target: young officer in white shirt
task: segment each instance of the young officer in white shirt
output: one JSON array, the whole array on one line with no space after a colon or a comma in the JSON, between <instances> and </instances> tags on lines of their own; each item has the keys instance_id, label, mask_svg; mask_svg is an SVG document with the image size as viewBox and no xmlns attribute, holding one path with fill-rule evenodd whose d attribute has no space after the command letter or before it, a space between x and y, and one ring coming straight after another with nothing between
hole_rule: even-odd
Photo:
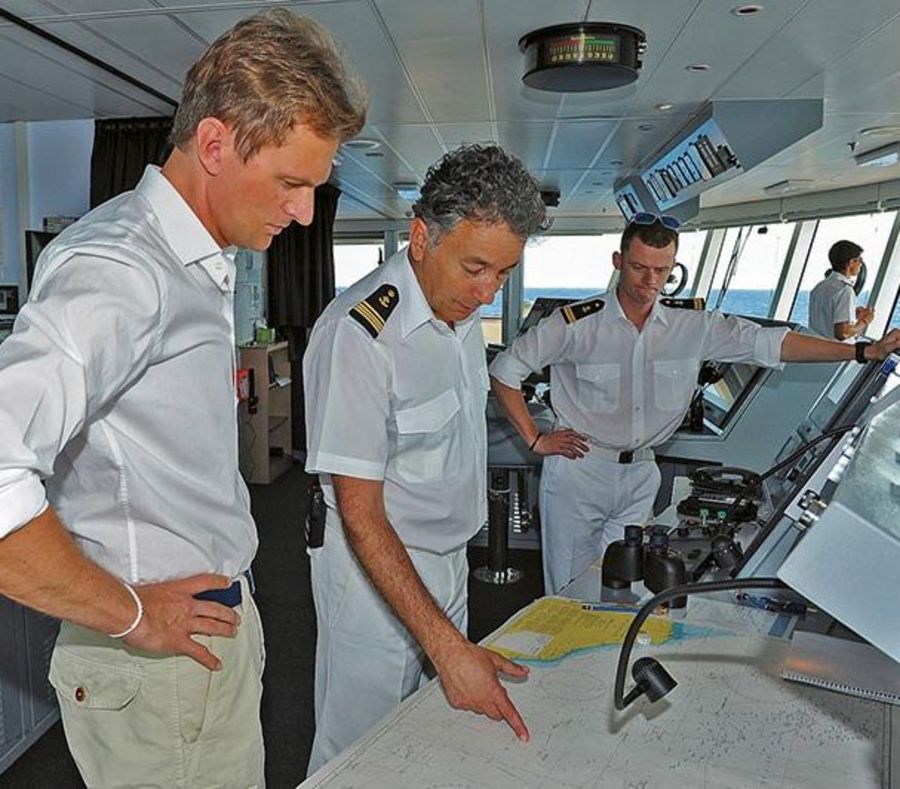
<instances>
[{"instance_id":1,"label":"young officer in white shirt","mask_svg":"<svg viewBox=\"0 0 900 789\"><path fill-rule=\"evenodd\" d=\"M833 244L828 253L832 271L810 292L809 309L809 328L821 336L849 343L864 334L874 317L874 308L858 307L854 285L863 265L862 248L852 241L842 240Z\"/></svg>"},{"instance_id":2,"label":"young officer in white shirt","mask_svg":"<svg viewBox=\"0 0 900 789\"><path fill-rule=\"evenodd\" d=\"M527 238L546 227L545 211L536 182L518 161L495 146L467 146L451 152L429 170L414 209L409 245L338 297L316 322L304 360L308 446L307 472L319 473L327 505L324 545L310 550L312 583L317 614L316 733L310 763L310 773L343 750L427 680L430 666L436 671L451 705L505 720L522 740L528 731L497 677L500 672L523 678L526 670L466 640L466 544L486 519L486 400L489 387L478 307L489 303L520 259Z\"/></svg>"},{"instance_id":3,"label":"young officer in white shirt","mask_svg":"<svg viewBox=\"0 0 900 789\"><path fill-rule=\"evenodd\" d=\"M258 543L246 488L238 472L233 323L234 247L266 250L275 234L294 221L307 225L312 220L314 188L328 179L337 146L364 124L365 103L327 32L316 23L281 9L243 21L219 38L189 71L172 130L173 151L162 168L148 167L136 189L112 199L60 234L38 261L32 291L0 356L0 594L64 620L50 667L68 743L88 787L264 786L263 746L259 712L263 650L261 626L250 592L248 571Z\"/></svg>"},{"instance_id":4,"label":"young officer in white shirt","mask_svg":"<svg viewBox=\"0 0 900 789\"><path fill-rule=\"evenodd\" d=\"M515 340L510 348L496 357L490 368L492 387L514 426L532 451L544 456L540 494L545 584L546 593L555 593L602 555L609 543L623 536L625 525L644 522L650 515L660 480L652 449L675 433L688 407L703 360L736 361L776 367L785 361L812 361L881 359L900 345L900 330L892 332L879 343L857 348L776 328L763 328L751 321L714 312L675 309L662 305L657 298L676 260L678 222L674 218L641 212L625 227L619 252L613 252L613 263L620 275L616 290L602 298L564 307ZM551 399L557 420L555 430L541 436L526 407L520 389L521 380L549 365L551 372Z\"/></svg>"}]
</instances>

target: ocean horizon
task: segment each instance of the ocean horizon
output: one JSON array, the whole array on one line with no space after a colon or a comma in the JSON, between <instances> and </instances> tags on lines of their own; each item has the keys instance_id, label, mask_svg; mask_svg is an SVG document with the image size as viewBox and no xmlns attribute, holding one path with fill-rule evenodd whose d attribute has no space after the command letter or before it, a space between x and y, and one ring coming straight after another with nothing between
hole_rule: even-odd
<instances>
[{"instance_id":1,"label":"ocean horizon","mask_svg":"<svg viewBox=\"0 0 900 789\"><path fill-rule=\"evenodd\" d=\"M746 316L767 317L773 291L769 290L751 290L729 290L719 308L722 312ZM603 295L603 292L588 288L524 288L523 316L527 313L531 306L538 297L572 299L578 301L594 296ZM809 291L800 291L797 296L792 312L791 320L806 326L808 319ZM500 318L502 314L502 293L499 293L492 303L481 308L480 313L483 318ZM714 289L707 300L707 306L711 309L718 299L719 291ZM900 310L896 310L890 328L900 327ZM859 300L860 304L867 304L869 293L863 293Z\"/></svg>"}]
</instances>

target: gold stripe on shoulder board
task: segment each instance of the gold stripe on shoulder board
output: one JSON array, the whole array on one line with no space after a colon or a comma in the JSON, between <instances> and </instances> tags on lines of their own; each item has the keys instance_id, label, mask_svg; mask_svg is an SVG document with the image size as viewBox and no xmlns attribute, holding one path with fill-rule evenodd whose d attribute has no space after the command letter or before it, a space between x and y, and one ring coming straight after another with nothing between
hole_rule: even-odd
<instances>
[{"instance_id":1,"label":"gold stripe on shoulder board","mask_svg":"<svg viewBox=\"0 0 900 789\"><path fill-rule=\"evenodd\" d=\"M604 299L597 298L565 306L561 308L563 318L566 324L571 324L580 319L600 311L604 308L605 304Z\"/></svg>"},{"instance_id":2,"label":"gold stripe on shoulder board","mask_svg":"<svg viewBox=\"0 0 900 789\"><path fill-rule=\"evenodd\" d=\"M376 338L384 328L387 320L399 302L399 292L395 285L387 283L382 285L366 298L357 302L347 313L362 326L369 333L372 338Z\"/></svg>"}]
</instances>

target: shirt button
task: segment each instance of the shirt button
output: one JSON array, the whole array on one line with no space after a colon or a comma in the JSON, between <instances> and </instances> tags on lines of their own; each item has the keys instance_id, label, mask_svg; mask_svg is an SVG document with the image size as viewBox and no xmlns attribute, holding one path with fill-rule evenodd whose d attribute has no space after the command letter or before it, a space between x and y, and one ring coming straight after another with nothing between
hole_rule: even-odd
<instances>
[{"instance_id":1,"label":"shirt button","mask_svg":"<svg viewBox=\"0 0 900 789\"><path fill-rule=\"evenodd\" d=\"M87 693L84 688L79 686L75 689L74 696L75 700L80 703L84 701L86 697Z\"/></svg>"}]
</instances>

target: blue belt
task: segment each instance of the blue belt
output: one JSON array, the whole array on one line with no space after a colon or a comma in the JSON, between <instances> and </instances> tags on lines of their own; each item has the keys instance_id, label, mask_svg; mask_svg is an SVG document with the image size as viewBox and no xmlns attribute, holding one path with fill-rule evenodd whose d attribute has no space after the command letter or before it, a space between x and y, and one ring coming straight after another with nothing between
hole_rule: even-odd
<instances>
[{"instance_id":1,"label":"blue belt","mask_svg":"<svg viewBox=\"0 0 900 789\"><path fill-rule=\"evenodd\" d=\"M242 602L242 589L240 581L236 580L229 587L222 589L212 589L201 592L194 595L195 599L215 602L233 608L239 606ZM251 570L249 569L241 574L247 580L251 594L255 594L255 586Z\"/></svg>"}]
</instances>

